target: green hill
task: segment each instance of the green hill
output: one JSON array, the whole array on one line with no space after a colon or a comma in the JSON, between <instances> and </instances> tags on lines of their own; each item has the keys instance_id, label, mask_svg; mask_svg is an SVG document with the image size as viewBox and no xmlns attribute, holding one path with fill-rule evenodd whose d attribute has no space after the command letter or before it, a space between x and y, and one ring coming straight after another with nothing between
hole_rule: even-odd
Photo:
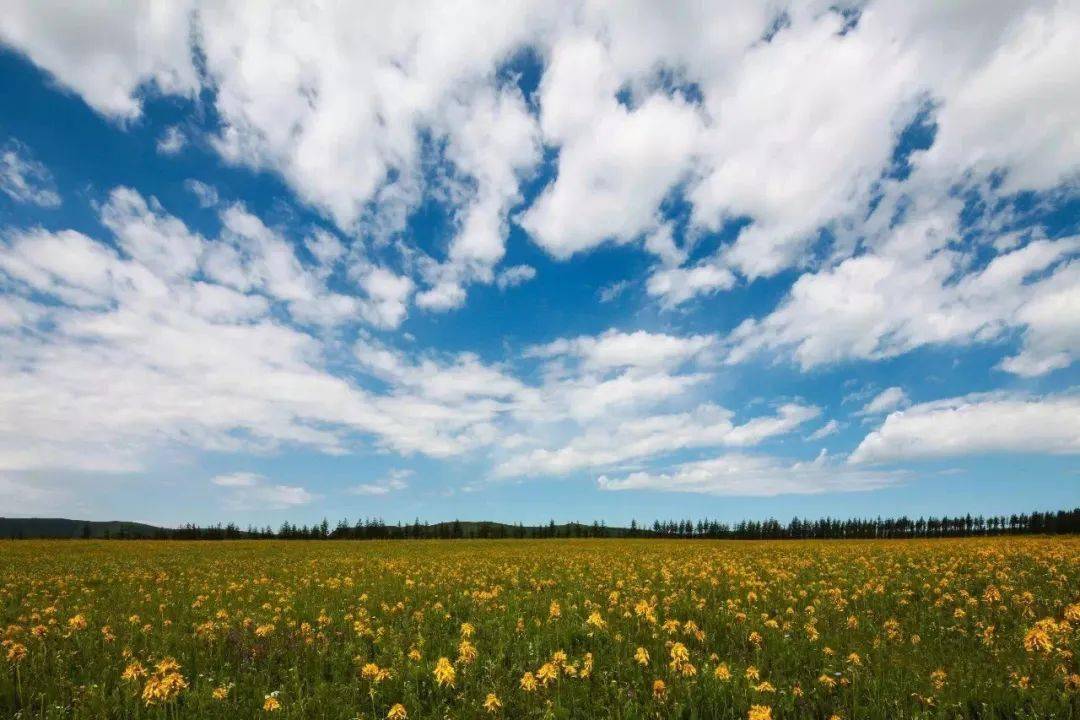
<instances>
[{"instance_id":1,"label":"green hill","mask_svg":"<svg viewBox=\"0 0 1080 720\"><path fill-rule=\"evenodd\" d=\"M0 518L0 538L127 538L153 538L165 531L161 528L146 524L126 521L89 521L60 518Z\"/></svg>"}]
</instances>

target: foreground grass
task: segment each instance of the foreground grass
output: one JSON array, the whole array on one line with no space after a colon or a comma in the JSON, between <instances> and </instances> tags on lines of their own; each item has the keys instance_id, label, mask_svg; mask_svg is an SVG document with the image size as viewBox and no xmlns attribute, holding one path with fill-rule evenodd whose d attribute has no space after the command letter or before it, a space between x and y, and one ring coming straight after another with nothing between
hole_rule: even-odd
<instances>
[{"instance_id":1,"label":"foreground grass","mask_svg":"<svg viewBox=\"0 0 1080 720\"><path fill-rule=\"evenodd\" d=\"M1076 650L1080 625L1080 540L1027 538L890 542L516 541L359 543L250 541L230 543L25 541L0 543L0 717L25 718L664 718L1080 718Z\"/></svg>"}]
</instances>

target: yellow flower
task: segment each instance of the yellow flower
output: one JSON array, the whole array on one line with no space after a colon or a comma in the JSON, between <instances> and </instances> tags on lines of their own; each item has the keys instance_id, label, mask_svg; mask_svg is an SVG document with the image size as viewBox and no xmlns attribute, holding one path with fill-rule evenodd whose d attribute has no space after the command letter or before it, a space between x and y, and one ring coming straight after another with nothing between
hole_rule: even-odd
<instances>
[{"instance_id":1,"label":"yellow flower","mask_svg":"<svg viewBox=\"0 0 1080 720\"><path fill-rule=\"evenodd\" d=\"M556 619L561 617L561 608L560 604L556 601L551 601L549 608L549 619Z\"/></svg>"},{"instance_id":2,"label":"yellow flower","mask_svg":"<svg viewBox=\"0 0 1080 720\"><path fill-rule=\"evenodd\" d=\"M148 679L143 689L142 696L145 705L150 706L157 704L169 702L175 699L188 685L184 677L178 672L169 671L164 673L156 673Z\"/></svg>"},{"instance_id":3,"label":"yellow flower","mask_svg":"<svg viewBox=\"0 0 1080 720\"><path fill-rule=\"evenodd\" d=\"M462 638L468 638L472 637L475 632L475 627L470 623L466 622L461 624L460 631Z\"/></svg>"},{"instance_id":4,"label":"yellow flower","mask_svg":"<svg viewBox=\"0 0 1080 720\"><path fill-rule=\"evenodd\" d=\"M391 707L386 716L387 720L406 720L407 716L406 708L401 703L396 703Z\"/></svg>"},{"instance_id":5,"label":"yellow flower","mask_svg":"<svg viewBox=\"0 0 1080 720\"><path fill-rule=\"evenodd\" d=\"M67 626L70 631L80 631L85 629L88 625L87 621L82 614L76 614L67 621Z\"/></svg>"},{"instance_id":6,"label":"yellow flower","mask_svg":"<svg viewBox=\"0 0 1080 720\"><path fill-rule=\"evenodd\" d=\"M558 670L557 666L549 662L544 664L537 670L536 677L545 688L550 682L556 680L558 677Z\"/></svg>"},{"instance_id":7,"label":"yellow flower","mask_svg":"<svg viewBox=\"0 0 1080 720\"><path fill-rule=\"evenodd\" d=\"M643 647L638 647L635 652L634 659L638 664L644 666L649 664L650 658L648 651Z\"/></svg>"},{"instance_id":8,"label":"yellow flower","mask_svg":"<svg viewBox=\"0 0 1080 720\"><path fill-rule=\"evenodd\" d=\"M128 681L134 681L146 676L146 669L139 661L133 661L126 667L121 676L121 679Z\"/></svg>"},{"instance_id":9,"label":"yellow flower","mask_svg":"<svg viewBox=\"0 0 1080 720\"><path fill-rule=\"evenodd\" d=\"M519 682L520 687L527 692L532 692L536 690L537 686L537 681L532 672L525 672Z\"/></svg>"},{"instance_id":10,"label":"yellow flower","mask_svg":"<svg viewBox=\"0 0 1080 720\"><path fill-rule=\"evenodd\" d=\"M502 704L498 697L493 693L488 693L482 707L489 713L494 714L502 707Z\"/></svg>"},{"instance_id":11,"label":"yellow flower","mask_svg":"<svg viewBox=\"0 0 1080 720\"><path fill-rule=\"evenodd\" d=\"M714 669L714 677L719 680L725 682L731 679L731 673L727 663L721 663Z\"/></svg>"},{"instance_id":12,"label":"yellow flower","mask_svg":"<svg viewBox=\"0 0 1080 720\"><path fill-rule=\"evenodd\" d=\"M459 645L458 649L459 653L457 661L462 664L470 664L475 661L478 655L477 649L472 643L467 640L462 640Z\"/></svg>"},{"instance_id":13,"label":"yellow flower","mask_svg":"<svg viewBox=\"0 0 1080 720\"><path fill-rule=\"evenodd\" d=\"M453 666L446 657L440 657L437 663L433 673L440 687L447 686L453 686L456 678L456 672Z\"/></svg>"},{"instance_id":14,"label":"yellow flower","mask_svg":"<svg viewBox=\"0 0 1080 720\"><path fill-rule=\"evenodd\" d=\"M823 687L830 689L836 687L836 680L825 673L819 676L818 681Z\"/></svg>"},{"instance_id":15,"label":"yellow flower","mask_svg":"<svg viewBox=\"0 0 1080 720\"><path fill-rule=\"evenodd\" d=\"M752 705L748 712L748 720L772 720L771 707L762 705Z\"/></svg>"},{"instance_id":16,"label":"yellow flower","mask_svg":"<svg viewBox=\"0 0 1080 720\"><path fill-rule=\"evenodd\" d=\"M20 643L14 642L9 647L6 657L9 662L16 663L20 662L27 656L27 650L26 646Z\"/></svg>"},{"instance_id":17,"label":"yellow flower","mask_svg":"<svg viewBox=\"0 0 1080 720\"><path fill-rule=\"evenodd\" d=\"M586 622L587 625L594 627L598 629L602 629L606 626L606 622L602 617L598 611L593 611L589 616Z\"/></svg>"},{"instance_id":18,"label":"yellow flower","mask_svg":"<svg viewBox=\"0 0 1080 720\"><path fill-rule=\"evenodd\" d=\"M273 624L267 624L258 626L255 631L255 635L258 637L266 637L270 635L274 632L275 628Z\"/></svg>"},{"instance_id":19,"label":"yellow flower","mask_svg":"<svg viewBox=\"0 0 1080 720\"><path fill-rule=\"evenodd\" d=\"M661 700L666 696L666 685L662 679L657 679L653 682L652 689L652 693L654 698Z\"/></svg>"},{"instance_id":20,"label":"yellow flower","mask_svg":"<svg viewBox=\"0 0 1080 720\"><path fill-rule=\"evenodd\" d=\"M1044 620L1038 623L1026 633L1023 642L1026 651L1032 653L1042 653L1047 654L1053 651L1054 645L1048 630L1049 623Z\"/></svg>"},{"instance_id":21,"label":"yellow flower","mask_svg":"<svg viewBox=\"0 0 1080 720\"><path fill-rule=\"evenodd\" d=\"M852 652L847 657L848 663L854 666L861 666L862 662L860 655L858 653Z\"/></svg>"},{"instance_id":22,"label":"yellow flower","mask_svg":"<svg viewBox=\"0 0 1080 720\"><path fill-rule=\"evenodd\" d=\"M947 675L943 669L937 669L931 673L931 682L936 690L941 690L946 684Z\"/></svg>"},{"instance_id":23,"label":"yellow flower","mask_svg":"<svg viewBox=\"0 0 1080 720\"><path fill-rule=\"evenodd\" d=\"M281 702L272 694L270 695L266 695L264 700L263 709L266 712L274 712L280 710L281 706Z\"/></svg>"},{"instance_id":24,"label":"yellow flower","mask_svg":"<svg viewBox=\"0 0 1080 720\"><path fill-rule=\"evenodd\" d=\"M760 678L760 673L758 669L754 666L748 666L745 672L745 676L747 680L758 681Z\"/></svg>"},{"instance_id":25,"label":"yellow flower","mask_svg":"<svg viewBox=\"0 0 1080 720\"><path fill-rule=\"evenodd\" d=\"M226 686L219 686L212 691L212 696L214 700L221 701L225 700L227 697L230 689Z\"/></svg>"}]
</instances>

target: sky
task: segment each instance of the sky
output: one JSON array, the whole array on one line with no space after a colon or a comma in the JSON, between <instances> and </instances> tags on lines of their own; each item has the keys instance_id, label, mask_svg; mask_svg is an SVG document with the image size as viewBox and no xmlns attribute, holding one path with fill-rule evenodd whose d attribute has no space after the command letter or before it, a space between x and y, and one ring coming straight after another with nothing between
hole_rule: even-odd
<instances>
[{"instance_id":1,"label":"sky","mask_svg":"<svg viewBox=\"0 0 1080 720\"><path fill-rule=\"evenodd\" d=\"M83 4L14 0L0 17L0 515L270 525L381 516L386 521L485 519L513 522L774 518L1006 513L1080 506L1080 62L1080 5L1074 1L642 2L239 3L206 1Z\"/></svg>"}]
</instances>

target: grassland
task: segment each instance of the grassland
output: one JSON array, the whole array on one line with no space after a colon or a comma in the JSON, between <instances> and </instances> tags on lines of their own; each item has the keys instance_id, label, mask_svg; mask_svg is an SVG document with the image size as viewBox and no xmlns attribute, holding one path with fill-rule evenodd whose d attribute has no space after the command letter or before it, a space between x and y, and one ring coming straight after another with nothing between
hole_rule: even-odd
<instances>
[{"instance_id":1,"label":"grassland","mask_svg":"<svg viewBox=\"0 0 1080 720\"><path fill-rule=\"evenodd\" d=\"M1075 652L1080 638L1080 539L1016 538L885 542L540 541L380 542L173 542L25 541L0 543L0 717L8 718L623 718L1080 718L1080 680Z\"/></svg>"}]
</instances>

